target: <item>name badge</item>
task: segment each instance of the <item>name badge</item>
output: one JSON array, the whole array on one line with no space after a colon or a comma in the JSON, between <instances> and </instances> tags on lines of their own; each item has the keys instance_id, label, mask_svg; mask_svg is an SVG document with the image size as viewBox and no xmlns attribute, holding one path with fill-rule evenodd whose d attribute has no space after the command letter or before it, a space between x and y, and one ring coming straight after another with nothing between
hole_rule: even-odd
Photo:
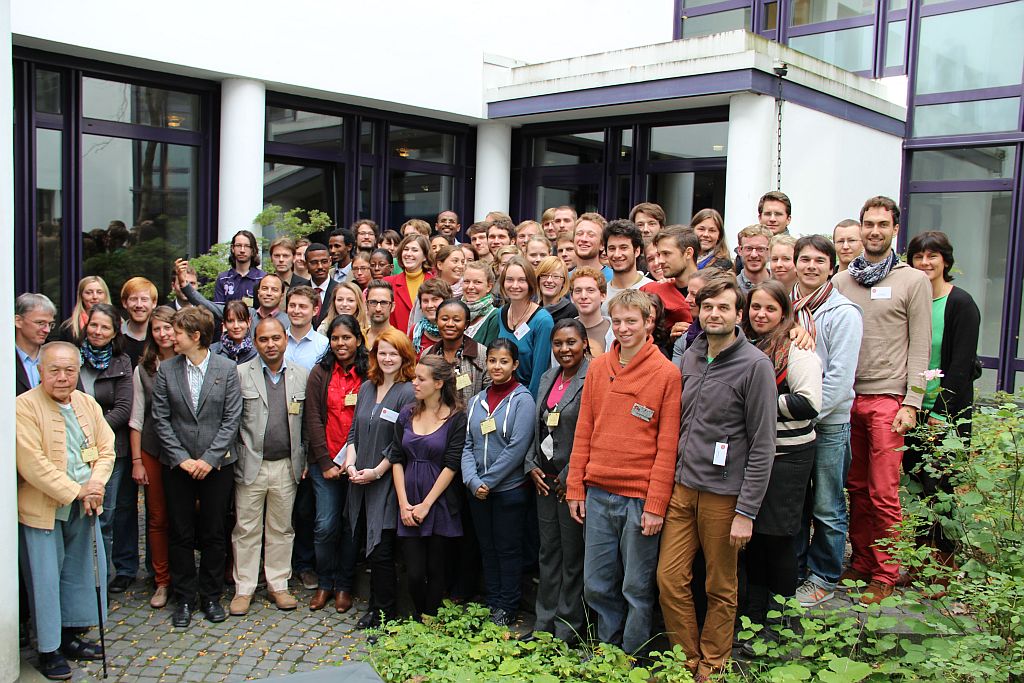
<instances>
[{"instance_id":1,"label":"name badge","mask_svg":"<svg viewBox=\"0 0 1024 683\"><path fill-rule=\"evenodd\" d=\"M242 297L242 301L244 302L247 307L252 308L253 306L254 301L252 297L250 296L245 296L247 297Z\"/></svg>"},{"instance_id":2,"label":"name badge","mask_svg":"<svg viewBox=\"0 0 1024 683\"><path fill-rule=\"evenodd\" d=\"M340 467L344 467L346 459L346 454L347 446L343 446L332 460L336 465Z\"/></svg>"},{"instance_id":3,"label":"name badge","mask_svg":"<svg viewBox=\"0 0 1024 683\"><path fill-rule=\"evenodd\" d=\"M94 446L92 447L88 447L81 450L80 457L84 463L90 463L96 461L98 458L98 448Z\"/></svg>"},{"instance_id":4,"label":"name badge","mask_svg":"<svg viewBox=\"0 0 1024 683\"><path fill-rule=\"evenodd\" d=\"M871 300L891 300L891 287L871 287Z\"/></svg>"},{"instance_id":5,"label":"name badge","mask_svg":"<svg viewBox=\"0 0 1024 683\"><path fill-rule=\"evenodd\" d=\"M634 403L631 412L632 415L646 422L650 422L654 415L654 410L642 405L638 403Z\"/></svg>"},{"instance_id":6,"label":"name badge","mask_svg":"<svg viewBox=\"0 0 1024 683\"><path fill-rule=\"evenodd\" d=\"M470 386L472 382L470 375L467 373L457 373L455 380L455 385L457 390L462 390Z\"/></svg>"},{"instance_id":7,"label":"name badge","mask_svg":"<svg viewBox=\"0 0 1024 683\"><path fill-rule=\"evenodd\" d=\"M393 423L395 423L399 417L399 413L395 411L386 408L382 408L380 416L383 420Z\"/></svg>"},{"instance_id":8,"label":"name badge","mask_svg":"<svg viewBox=\"0 0 1024 683\"><path fill-rule=\"evenodd\" d=\"M481 433L485 435L496 431L496 424L495 419L492 417L484 420L480 423Z\"/></svg>"},{"instance_id":9,"label":"name badge","mask_svg":"<svg viewBox=\"0 0 1024 683\"><path fill-rule=\"evenodd\" d=\"M560 417L560 412L553 411L548 413L546 422L547 426L553 428L558 426Z\"/></svg>"},{"instance_id":10,"label":"name badge","mask_svg":"<svg viewBox=\"0 0 1024 683\"><path fill-rule=\"evenodd\" d=\"M717 466L725 466L729 444L721 442L716 442L713 460L713 464Z\"/></svg>"},{"instance_id":11,"label":"name badge","mask_svg":"<svg viewBox=\"0 0 1024 683\"><path fill-rule=\"evenodd\" d=\"M529 333L530 329L529 325L524 322L520 326L516 328L513 334L517 340L520 340Z\"/></svg>"},{"instance_id":12,"label":"name badge","mask_svg":"<svg viewBox=\"0 0 1024 683\"><path fill-rule=\"evenodd\" d=\"M297 401L291 401L288 405L288 413L291 415L299 415L301 411L302 404Z\"/></svg>"},{"instance_id":13,"label":"name badge","mask_svg":"<svg viewBox=\"0 0 1024 683\"><path fill-rule=\"evenodd\" d=\"M353 393L347 393L344 398L344 404L346 407L353 406L357 405L357 394Z\"/></svg>"}]
</instances>

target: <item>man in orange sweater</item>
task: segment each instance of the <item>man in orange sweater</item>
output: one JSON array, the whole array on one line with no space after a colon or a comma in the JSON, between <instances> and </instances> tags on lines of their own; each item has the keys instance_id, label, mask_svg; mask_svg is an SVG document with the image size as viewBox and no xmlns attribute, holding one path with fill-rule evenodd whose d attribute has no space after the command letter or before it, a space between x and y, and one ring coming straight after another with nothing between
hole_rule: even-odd
<instances>
[{"instance_id":1,"label":"man in orange sweater","mask_svg":"<svg viewBox=\"0 0 1024 683\"><path fill-rule=\"evenodd\" d=\"M650 339L655 317L650 296L638 290L624 290L611 299L609 307L615 341L609 351L592 362L585 381L569 471L567 493L571 517L585 526L584 597L597 614L598 639L635 653L648 641L651 633L660 532L673 487L681 405L681 377L678 369L664 357Z\"/></svg>"}]
</instances>

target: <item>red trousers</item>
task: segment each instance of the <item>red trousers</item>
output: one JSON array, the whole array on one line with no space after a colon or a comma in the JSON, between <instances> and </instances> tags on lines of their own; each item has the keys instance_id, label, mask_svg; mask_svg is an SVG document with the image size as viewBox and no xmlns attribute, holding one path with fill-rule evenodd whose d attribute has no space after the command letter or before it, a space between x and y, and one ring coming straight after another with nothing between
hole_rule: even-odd
<instances>
[{"instance_id":1,"label":"red trousers","mask_svg":"<svg viewBox=\"0 0 1024 683\"><path fill-rule=\"evenodd\" d=\"M904 437L892 430L892 423L901 406L901 398L893 395L857 395L853 404L851 415L851 440L852 460L847 481L850 504L849 536L852 548L851 568L883 583L895 585L899 575L899 566L890 554L876 545L876 541L893 536L891 528L902 520L902 511L899 496L899 487L904 441Z\"/></svg>"},{"instance_id":2,"label":"red trousers","mask_svg":"<svg viewBox=\"0 0 1024 683\"><path fill-rule=\"evenodd\" d=\"M141 457L149 482L145 489L146 519L150 558L155 576L156 586L169 586L171 582L169 570L168 520L160 462L153 456L142 450Z\"/></svg>"}]
</instances>

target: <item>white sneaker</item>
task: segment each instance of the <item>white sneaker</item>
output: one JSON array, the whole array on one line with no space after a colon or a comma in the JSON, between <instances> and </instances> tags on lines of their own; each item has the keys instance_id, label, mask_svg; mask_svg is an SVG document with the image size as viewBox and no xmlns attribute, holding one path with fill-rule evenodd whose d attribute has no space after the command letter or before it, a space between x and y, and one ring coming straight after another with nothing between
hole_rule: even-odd
<instances>
[{"instance_id":1,"label":"white sneaker","mask_svg":"<svg viewBox=\"0 0 1024 683\"><path fill-rule=\"evenodd\" d=\"M827 601L832 599L835 595L834 591L827 590L806 579L797 589L795 594L801 606L807 608L814 607Z\"/></svg>"}]
</instances>

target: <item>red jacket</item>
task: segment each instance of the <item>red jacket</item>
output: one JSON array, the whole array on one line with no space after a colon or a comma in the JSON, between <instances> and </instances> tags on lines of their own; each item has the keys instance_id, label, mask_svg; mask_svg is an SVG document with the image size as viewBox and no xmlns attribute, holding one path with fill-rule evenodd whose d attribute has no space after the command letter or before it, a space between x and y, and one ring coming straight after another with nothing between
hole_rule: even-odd
<instances>
[{"instance_id":1,"label":"red jacket","mask_svg":"<svg viewBox=\"0 0 1024 683\"><path fill-rule=\"evenodd\" d=\"M405 272L383 278L392 285L394 296L394 308L390 318L390 324L403 333L411 336L411 330L409 330L409 321L415 303L411 299ZM433 274L425 270L424 275L424 281L433 278Z\"/></svg>"},{"instance_id":2,"label":"red jacket","mask_svg":"<svg viewBox=\"0 0 1024 683\"><path fill-rule=\"evenodd\" d=\"M569 466L566 499L585 500L585 487L595 486L605 491L626 497L644 499L644 511L663 517L673 490L680 424L681 402L681 375L679 369L663 356L656 346L649 340L625 368L619 365L619 342L615 342L610 351L593 360L587 371Z\"/></svg>"},{"instance_id":3,"label":"red jacket","mask_svg":"<svg viewBox=\"0 0 1024 683\"><path fill-rule=\"evenodd\" d=\"M677 288L674 279L664 282L656 282L647 284L640 288L645 293L657 295L665 308L665 326L670 330L677 322L692 322L692 312L682 293Z\"/></svg>"}]
</instances>

